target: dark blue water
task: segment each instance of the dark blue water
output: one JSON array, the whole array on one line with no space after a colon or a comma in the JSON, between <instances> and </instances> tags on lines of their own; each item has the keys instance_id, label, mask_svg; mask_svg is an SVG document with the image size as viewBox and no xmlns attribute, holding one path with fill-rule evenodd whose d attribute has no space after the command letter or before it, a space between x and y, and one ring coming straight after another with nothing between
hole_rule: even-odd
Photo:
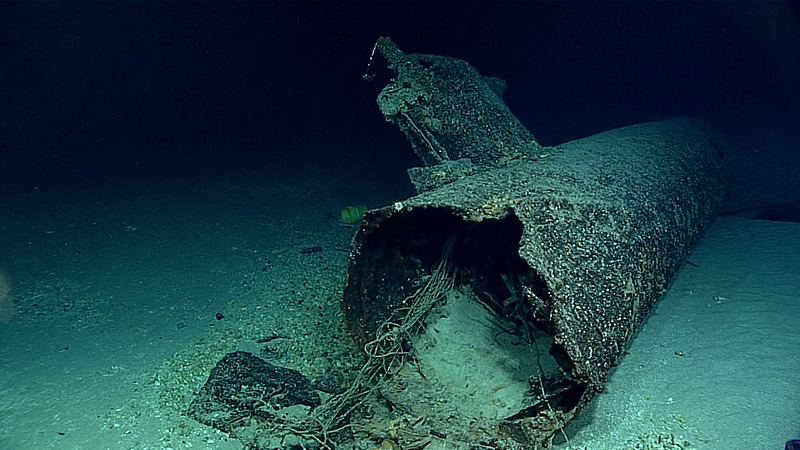
<instances>
[{"instance_id":1,"label":"dark blue water","mask_svg":"<svg viewBox=\"0 0 800 450\"><path fill-rule=\"evenodd\" d=\"M250 3L5 3L0 6L0 88L3 183L17 188L123 177L167 176L249 170L275 164L335 162L400 171L419 162L398 134L380 115L373 100L391 75L378 55L370 68L376 79L371 84L362 80L375 39L382 35L391 37L406 52L438 54L465 59L486 75L500 76L508 82L505 102L544 145L552 145L619 126L680 115L696 116L714 123L735 138L797 147L800 66L797 7L787 2L688 3L684 2L455 3L380 2L358 3L318 2Z\"/></svg>"}]
</instances>

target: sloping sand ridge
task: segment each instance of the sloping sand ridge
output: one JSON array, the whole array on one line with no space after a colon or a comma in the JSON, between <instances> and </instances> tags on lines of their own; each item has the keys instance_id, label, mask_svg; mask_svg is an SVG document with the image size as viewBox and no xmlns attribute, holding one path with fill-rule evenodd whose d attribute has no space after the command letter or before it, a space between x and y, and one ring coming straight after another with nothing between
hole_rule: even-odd
<instances>
[{"instance_id":1,"label":"sloping sand ridge","mask_svg":"<svg viewBox=\"0 0 800 450\"><path fill-rule=\"evenodd\" d=\"M10 295L12 284L10 276L0 270L0 322L6 323L11 321L16 314L16 306Z\"/></svg>"}]
</instances>

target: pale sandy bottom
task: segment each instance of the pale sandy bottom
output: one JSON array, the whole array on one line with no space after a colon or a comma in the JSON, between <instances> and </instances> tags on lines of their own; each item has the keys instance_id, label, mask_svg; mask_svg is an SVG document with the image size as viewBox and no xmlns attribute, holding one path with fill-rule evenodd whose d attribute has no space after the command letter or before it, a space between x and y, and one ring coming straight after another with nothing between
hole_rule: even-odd
<instances>
[{"instance_id":1,"label":"pale sandy bottom","mask_svg":"<svg viewBox=\"0 0 800 450\"><path fill-rule=\"evenodd\" d=\"M338 307L348 246L354 230L339 225L338 211L347 204L385 205L411 193L389 189L378 179L283 174L283 178L241 181L132 183L90 189L32 193L2 201L0 220L0 265L15 281L11 293L20 311L11 323L0 323L0 449L240 449L240 442L185 417L186 406L221 356L235 349L260 351L259 339L275 334L287 335L273 349L278 362L310 374L332 364L347 365ZM800 225L721 217L713 224L666 295L640 329L621 364L611 374L607 388L565 431L571 444L558 443L558 449L615 449L637 446L643 434L675 434L700 449L779 449L800 431ZM318 245L322 252L303 252Z\"/></svg>"},{"instance_id":2,"label":"pale sandy bottom","mask_svg":"<svg viewBox=\"0 0 800 450\"><path fill-rule=\"evenodd\" d=\"M242 448L238 441L187 418L185 412L193 396L224 353L239 349L258 353L265 346L255 341L278 334L286 337L272 342L275 363L291 366L313 376L332 359L343 366L347 363L339 306L347 251L355 229L341 225L340 210L345 205L381 206L409 195L411 187L400 170L401 191L392 191L386 176L329 171L325 173L284 169L252 179L200 181L158 180L50 190L43 189L0 200L0 268L14 280L11 295L19 311L10 323L0 323L0 450L95 449Z\"/></svg>"}]
</instances>

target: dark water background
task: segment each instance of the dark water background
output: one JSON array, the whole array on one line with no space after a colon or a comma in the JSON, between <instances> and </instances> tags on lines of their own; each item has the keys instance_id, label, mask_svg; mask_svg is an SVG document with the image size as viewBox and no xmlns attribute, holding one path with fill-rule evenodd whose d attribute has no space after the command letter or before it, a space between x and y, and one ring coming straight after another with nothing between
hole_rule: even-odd
<instances>
[{"instance_id":1,"label":"dark water background","mask_svg":"<svg viewBox=\"0 0 800 450\"><path fill-rule=\"evenodd\" d=\"M391 75L378 55L373 62L374 83L362 79L376 37L390 35L403 51L451 56L466 60L484 74L502 77L509 83L504 99L512 110L544 145L555 144L620 126L681 115L696 116L714 123L738 142L769 147L769 154L797 154L800 117L800 18L796 5L788 2L200 2L18 2L0 4L0 158L4 190L98 182L107 183L122 178L235 176L269 167L330 166L401 174L419 162L400 133L384 121L374 100Z\"/></svg>"}]
</instances>

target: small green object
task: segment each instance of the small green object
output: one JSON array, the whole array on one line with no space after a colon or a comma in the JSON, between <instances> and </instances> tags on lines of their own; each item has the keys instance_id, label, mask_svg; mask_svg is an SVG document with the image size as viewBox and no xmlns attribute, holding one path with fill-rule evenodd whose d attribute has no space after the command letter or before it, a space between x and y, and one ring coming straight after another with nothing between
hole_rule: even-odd
<instances>
[{"instance_id":1,"label":"small green object","mask_svg":"<svg viewBox=\"0 0 800 450\"><path fill-rule=\"evenodd\" d=\"M341 214L342 221L346 224L354 224L360 222L368 208L362 204L358 206L347 206L342 209Z\"/></svg>"}]
</instances>

